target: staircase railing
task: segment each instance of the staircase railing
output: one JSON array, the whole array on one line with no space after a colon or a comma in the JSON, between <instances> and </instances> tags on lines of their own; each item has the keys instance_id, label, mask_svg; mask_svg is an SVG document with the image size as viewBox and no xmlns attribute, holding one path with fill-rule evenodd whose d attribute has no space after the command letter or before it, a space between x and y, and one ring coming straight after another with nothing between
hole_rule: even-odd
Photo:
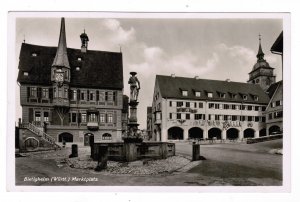
<instances>
[{"instance_id":1,"label":"staircase railing","mask_svg":"<svg viewBox=\"0 0 300 202\"><path fill-rule=\"evenodd\" d=\"M21 128L25 128L29 130L35 134L40 137L44 140L56 147L60 148L60 145L57 144L54 138L53 138L43 131L34 125L30 123L21 123L19 127Z\"/></svg>"}]
</instances>

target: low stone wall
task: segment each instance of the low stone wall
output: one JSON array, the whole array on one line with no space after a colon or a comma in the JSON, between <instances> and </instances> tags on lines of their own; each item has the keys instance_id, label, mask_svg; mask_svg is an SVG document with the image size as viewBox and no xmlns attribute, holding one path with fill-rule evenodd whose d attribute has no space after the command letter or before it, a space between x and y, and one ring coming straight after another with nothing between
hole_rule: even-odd
<instances>
[{"instance_id":1,"label":"low stone wall","mask_svg":"<svg viewBox=\"0 0 300 202\"><path fill-rule=\"evenodd\" d=\"M247 139L247 144L251 144L261 142L273 140L279 139L283 138L283 135L281 134L279 135L273 135L267 136L256 138L251 138Z\"/></svg>"},{"instance_id":2,"label":"low stone wall","mask_svg":"<svg viewBox=\"0 0 300 202\"><path fill-rule=\"evenodd\" d=\"M157 159L164 159L170 156L174 156L175 154L175 143L159 142L153 142L131 143L125 143L122 142L118 143L94 143L91 147L91 156L93 160L98 160L99 147L102 146L107 146L108 148L108 160L123 161L134 161L140 159L146 158Z\"/></svg>"}]
</instances>

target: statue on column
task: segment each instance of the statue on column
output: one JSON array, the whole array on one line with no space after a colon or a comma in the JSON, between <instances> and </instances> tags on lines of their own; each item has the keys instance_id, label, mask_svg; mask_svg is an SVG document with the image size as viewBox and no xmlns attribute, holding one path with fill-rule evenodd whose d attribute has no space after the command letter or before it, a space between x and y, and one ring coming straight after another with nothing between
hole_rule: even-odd
<instances>
[{"instance_id":1,"label":"statue on column","mask_svg":"<svg viewBox=\"0 0 300 202\"><path fill-rule=\"evenodd\" d=\"M136 76L137 73L135 72L130 72L131 76L129 79L128 84L130 84L130 100L135 101L137 101L140 88L140 83L137 77Z\"/></svg>"}]
</instances>

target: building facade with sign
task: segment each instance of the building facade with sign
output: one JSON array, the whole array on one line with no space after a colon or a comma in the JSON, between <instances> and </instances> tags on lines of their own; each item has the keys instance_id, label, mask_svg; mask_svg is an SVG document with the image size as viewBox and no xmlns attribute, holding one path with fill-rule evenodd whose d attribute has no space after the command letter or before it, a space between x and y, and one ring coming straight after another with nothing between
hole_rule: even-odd
<instances>
[{"instance_id":1,"label":"building facade with sign","mask_svg":"<svg viewBox=\"0 0 300 202\"><path fill-rule=\"evenodd\" d=\"M80 35L81 45L80 49L67 48L65 25L65 21L62 17L58 46L56 47L51 47L29 44L24 42L21 47L19 62L19 67L18 82L20 86L20 98L22 109L22 117L20 128L27 137L23 141L29 145L39 140L34 136L57 142L77 142L88 145L90 137L94 137L95 142L108 141L121 141L122 137L123 82L122 53L88 50L88 44L89 40L88 36L85 32ZM128 116L124 114L123 119ZM123 122L123 131L125 127ZM30 141L26 142L29 137Z\"/></svg>"},{"instance_id":2,"label":"building facade with sign","mask_svg":"<svg viewBox=\"0 0 300 202\"><path fill-rule=\"evenodd\" d=\"M239 139L253 137L266 136L266 120L263 114L269 102L269 98L259 85L226 81L207 80L196 78L188 78L173 76L167 76L157 75L155 85L152 109L153 113L153 135L157 141L178 140L186 140L192 138L215 139Z\"/></svg>"},{"instance_id":3,"label":"building facade with sign","mask_svg":"<svg viewBox=\"0 0 300 202\"><path fill-rule=\"evenodd\" d=\"M180 77L173 75L169 76L157 75L156 78L152 106L152 132L153 140L159 141L196 139L234 139L255 138L269 135L274 124L268 119L268 126L266 122L266 110L271 104L272 96L266 92L270 89L277 89L275 83L276 78L273 72L274 68L272 68L264 58L264 54L261 45L261 41L259 38L259 46L257 56L257 60L249 74L249 80L245 83L238 82L200 79L199 77L192 78ZM280 111L277 118L280 118Z\"/></svg>"}]
</instances>

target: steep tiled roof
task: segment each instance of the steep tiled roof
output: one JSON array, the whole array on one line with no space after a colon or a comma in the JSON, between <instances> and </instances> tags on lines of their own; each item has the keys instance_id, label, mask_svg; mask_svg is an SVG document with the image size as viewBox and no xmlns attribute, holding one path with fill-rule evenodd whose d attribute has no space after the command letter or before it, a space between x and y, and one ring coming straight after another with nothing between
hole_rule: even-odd
<instances>
[{"instance_id":1,"label":"steep tiled roof","mask_svg":"<svg viewBox=\"0 0 300 202\"><path fill-rule=\"evenodd\" d=\"M188 99L195 100L207 100L229 102L241 102L248 103L267 104L269 101L269 97L262 89L259 85L236 82L232 82L215 80L200 79L180 77L165 76L161 75L157 75L156 79L158 83L161 95L164 98ZM182 96L181 88L188 91L188 96ZM201 95L200 97L195 97L195 91L200 91ZM213 93L213 97L209 98L207 95L208 92ZM221 98L219 94L225 93L225 98ZM247 100L243 100L242 95L247 95ZM258 98L257 102L255 99L256 95ZM233 94L237 95L233 98Z\"/></svg>"},{"instance_id":2,"label":"steep tiled roof","mask_svg":"<svg viewBox=\"0 0 300 202\"><path fill-rule=\"evenodd\" d=\"M272 97L279 85L282 85L282 80L273 84L267 89L266 93L268 94L269 98L273 98Z\"/></svg>"},{"instance_id":3,"label":"steep tiled roof","mask_svg":"<svg viewBox=\"0 0 300 202\"><path fill-rule=\"evenodd\" d=\"M70 86L79 87L114 89L123 89L123 76L122 53L89 50L85 53L80 52L82 50L69 48L67 50L71 71L71 79ZM18 81L22 84L47 85L51 85L51 66L56 54L57 47L51 47L41 46L23 43L21 48L19 60L19 68ZM28 76L24 75L24 72L28 72ZM36 56L31 55L35 52ZM81 61L77 60L80 56ZM78 66L80 70L76 70Z\"/></svg>"}]
</instances>

